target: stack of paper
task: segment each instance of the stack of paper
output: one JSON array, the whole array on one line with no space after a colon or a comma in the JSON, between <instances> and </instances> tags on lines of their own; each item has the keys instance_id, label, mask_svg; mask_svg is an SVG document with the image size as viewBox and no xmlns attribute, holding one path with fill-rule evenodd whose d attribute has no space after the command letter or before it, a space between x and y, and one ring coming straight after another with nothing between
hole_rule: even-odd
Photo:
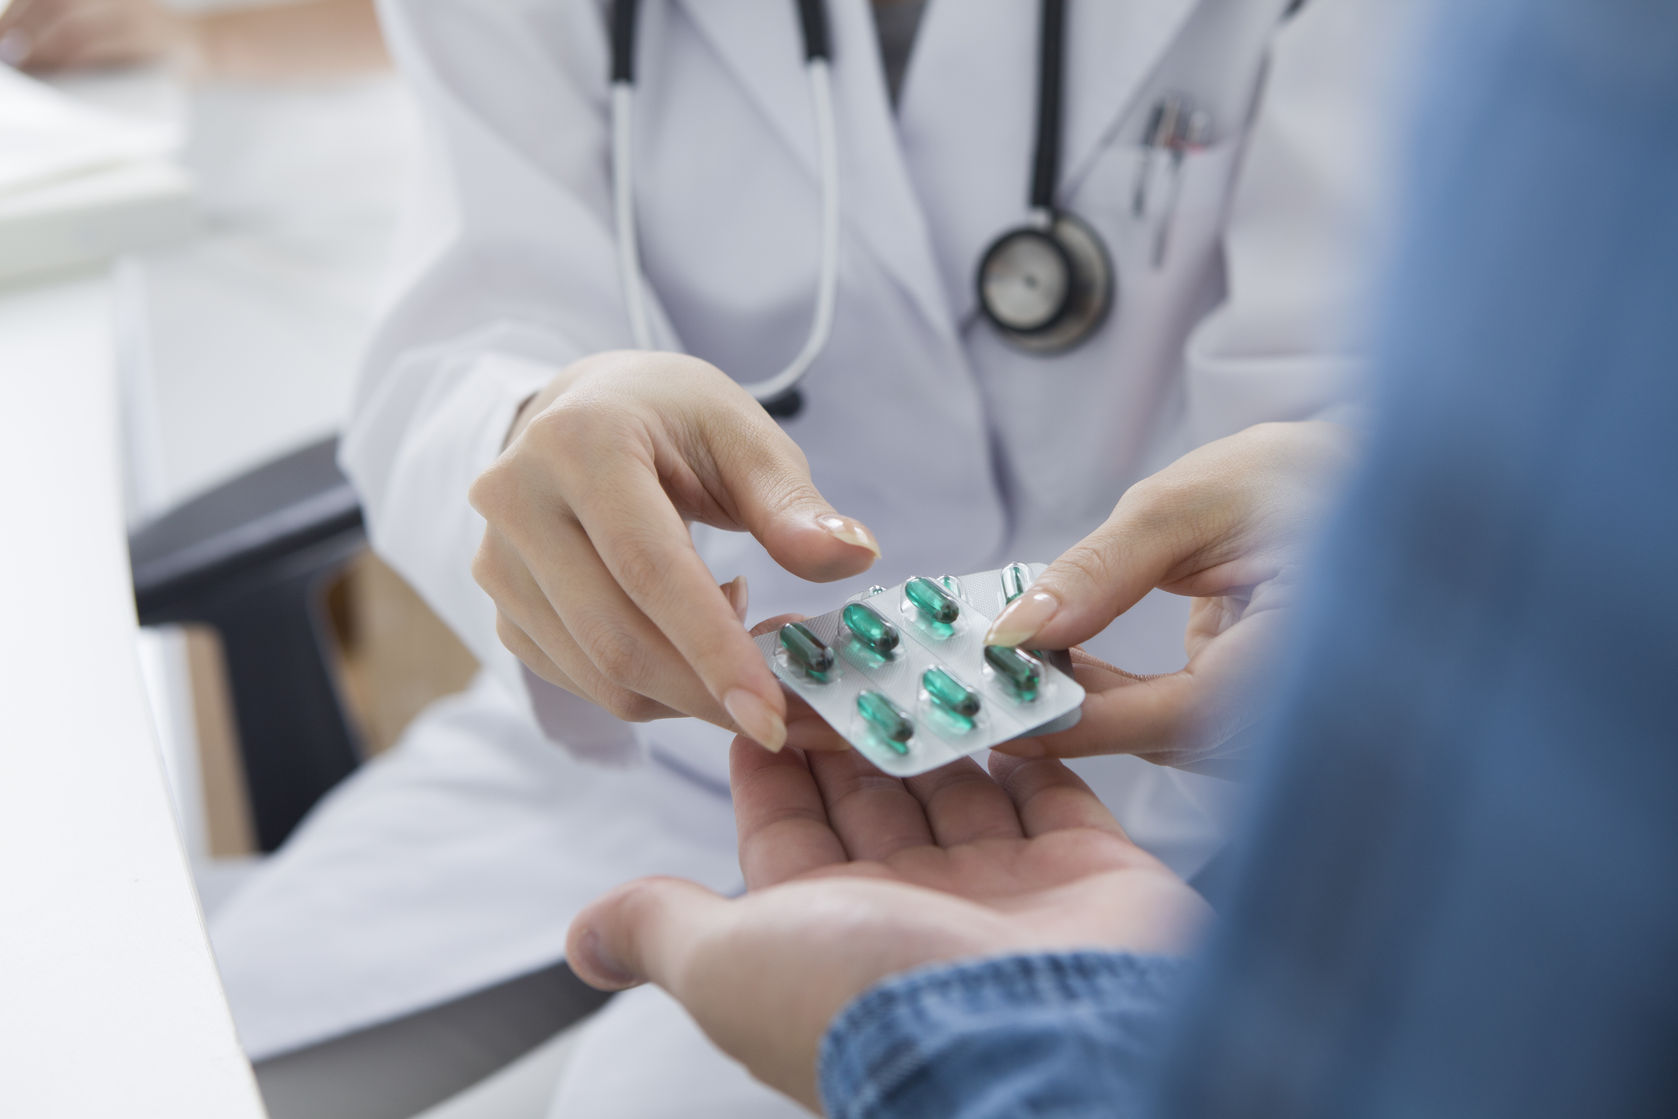
<instances>
[{"instance_id":1,"label":"stack of paper","mask_svg":"<svg viewBox=\"0 0 1678 1119\"><path fill-rule=\"evenodd\" d=\"M167 129L142 125L84 107L41 84L0 65L0 280L82 265L179 238L193 228L191 180L168 157L175 141Z\"/></svg>"}]
</instances>

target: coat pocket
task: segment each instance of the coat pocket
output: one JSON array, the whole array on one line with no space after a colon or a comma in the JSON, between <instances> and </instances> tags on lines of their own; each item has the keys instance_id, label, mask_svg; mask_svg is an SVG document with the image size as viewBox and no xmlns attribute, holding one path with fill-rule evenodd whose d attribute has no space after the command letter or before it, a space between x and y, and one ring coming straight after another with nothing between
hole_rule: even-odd
<instances>
[{"instance_id":1,"label":"coat pocket","mask_svg":"<svg viewBox=\"0 0 1678 1119\"><path fill-rule=\"evenodd\" d=\"M1202 267L1221 239L1245 137L1234 137L1203 148L1177 153L1129 145L1113 147L1091 167L1071 199L1072 210L1094 225L1106 241L1123 282L1142 283Z\"/></svg>"}]
</instances>

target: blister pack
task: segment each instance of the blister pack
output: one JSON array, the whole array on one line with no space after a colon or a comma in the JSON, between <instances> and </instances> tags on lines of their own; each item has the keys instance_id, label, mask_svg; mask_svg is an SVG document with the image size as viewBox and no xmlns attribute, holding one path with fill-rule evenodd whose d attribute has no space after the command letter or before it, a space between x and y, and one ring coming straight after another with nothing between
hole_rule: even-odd
<instances>
[{"instance_id":1,"label":"blister pack","mask_svg":"<svg viewBox=\"0 0 1678 1119\"><path fill-rule=\"evenodd\" d=\"M1076 724L1085 692L1072 677L1069 656L985 647L984 637L994 619L1046 566L1015 563L1001 569L965 576L914 577L892 588L874 587L831 612L757 636L756 645L783 685L802 698L845 739L885 773L900 777L913 776L1026 734L1051 732Z\"/></svg>"}]
</instances>

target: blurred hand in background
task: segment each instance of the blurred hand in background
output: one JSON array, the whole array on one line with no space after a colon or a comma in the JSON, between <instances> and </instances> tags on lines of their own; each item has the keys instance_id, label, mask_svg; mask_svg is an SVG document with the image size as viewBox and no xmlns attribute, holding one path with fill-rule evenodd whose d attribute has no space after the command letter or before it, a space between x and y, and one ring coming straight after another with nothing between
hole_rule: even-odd
<instances>
[{"instance_id":1,"label":"blurred hand in background","mask_svg":"<svg viewBox=\"0 0 1678 1119\"><path fill-rule=\"evenodd\" d=\"M387 63L373 0L309 0L187 12L159 0L14 0L0 12L0 62L38 73L160 63L206 77L263 80L328 76L381 68Z\"/></svg>"},{"instance_id":2,"label":"blurred hand in background","mask_svg":"<svg viewBox=\"0 0 1678 1119\"><path fill-rule=\"evenodd\" d=\"M190 58L196 51L197 19L154 0L13 0L0 15L0 61L40 72Z\"/></svg>"}]
</instances>

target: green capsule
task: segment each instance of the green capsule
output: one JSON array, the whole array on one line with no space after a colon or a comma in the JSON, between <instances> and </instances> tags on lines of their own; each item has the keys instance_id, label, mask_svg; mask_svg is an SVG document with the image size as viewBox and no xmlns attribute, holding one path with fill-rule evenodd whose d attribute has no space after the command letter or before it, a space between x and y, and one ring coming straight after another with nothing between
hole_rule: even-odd
<instances>
[{"instance_id":1,"label":"green capsule","mask_svg":"<svg viewBox=\"0 0 1678 1119\"><path fill-rule=\"evenodd\" d=\"M780 643L787 651L789 658L810 674L823 675L833 668L835 658L832 650L817 638L804 623L792 622L782 626L779 632Z\"/></svg>"},{"instance_id":2,"label":"green capsule","mask_svg":"<svg viewBox=\"0 0 1678 1119\"><path fill-rule=\"evenodd\" d=\"M890 746L899 753L907 753L906 743L913 735L913 723L907 714L882 693L875 691L865 691L857 696L857 707L860 713Z\"/></svg>"},{"instance_id":3,"label":"green capsule","mask_svg":"<svg viewBox=\"0 0 1678 1119\"><path fill-rule=\"evenodd\" d=\"M1042 681L1042 666L1037 659L1019 649L1003 646L987 646L984 653L985 659L1021 699L1033 699Z\"/></svg>"},{"instance_id":4,"label":"green capsule","mask_svg":"<svg viewBox=\"0 0 1678 1119\"><path fill-rule=\"evenodd\" d=\"M1030 569L1023 563L1012 563L1003 569L1001 576L1003 594L1005 603L1011 603L1022 595L1032 580Z\"/></svg>"},{"instance_id":5,"label":"green capsule","mask_svg":"<svg viewBox=\"0 0 1678 1119\"><path fill-rule=\"evenodd\" d=\"M874 652L883 656L891 655L901 640L897 628L870 606L859 602L846 605L841 614L843 622L854 635Z\"/></svg>"},{"instance_id":6,"label":"green capsule","mask_svg":"<svg viewBox=\"0 0 1678 1119\"><path fill-rule=\"evenodd\" d=\"M917 576L907 581L904 594L916 608L929 618L940 623L949 624L954 622L960 615L959 603L941 586L928 578Z\"/></svg>"},{"instance_id":7,"label":"green capsule","mask_svg":"<svg viewBox=\"0 0 1678 1119\"><path fill-rule=\"evenodd\" d=\"M958 739L973 732L975 727L975 718L954 713L935 703L929 703L924 710L925 722L939 735L948 739Z\"/></svg>"},{"instance_id":8,"label":"green capsule","mask_svg":"<svg viewBox=\"0 0 1678 1119\"><path fill-rule=\"evenodd\" d=\"M978 714L981 702L977 693L941 667L932 667L923 672L922 683L927 692L938 705L955 714L971 719Z\"/></svg>"}]
</instances>

